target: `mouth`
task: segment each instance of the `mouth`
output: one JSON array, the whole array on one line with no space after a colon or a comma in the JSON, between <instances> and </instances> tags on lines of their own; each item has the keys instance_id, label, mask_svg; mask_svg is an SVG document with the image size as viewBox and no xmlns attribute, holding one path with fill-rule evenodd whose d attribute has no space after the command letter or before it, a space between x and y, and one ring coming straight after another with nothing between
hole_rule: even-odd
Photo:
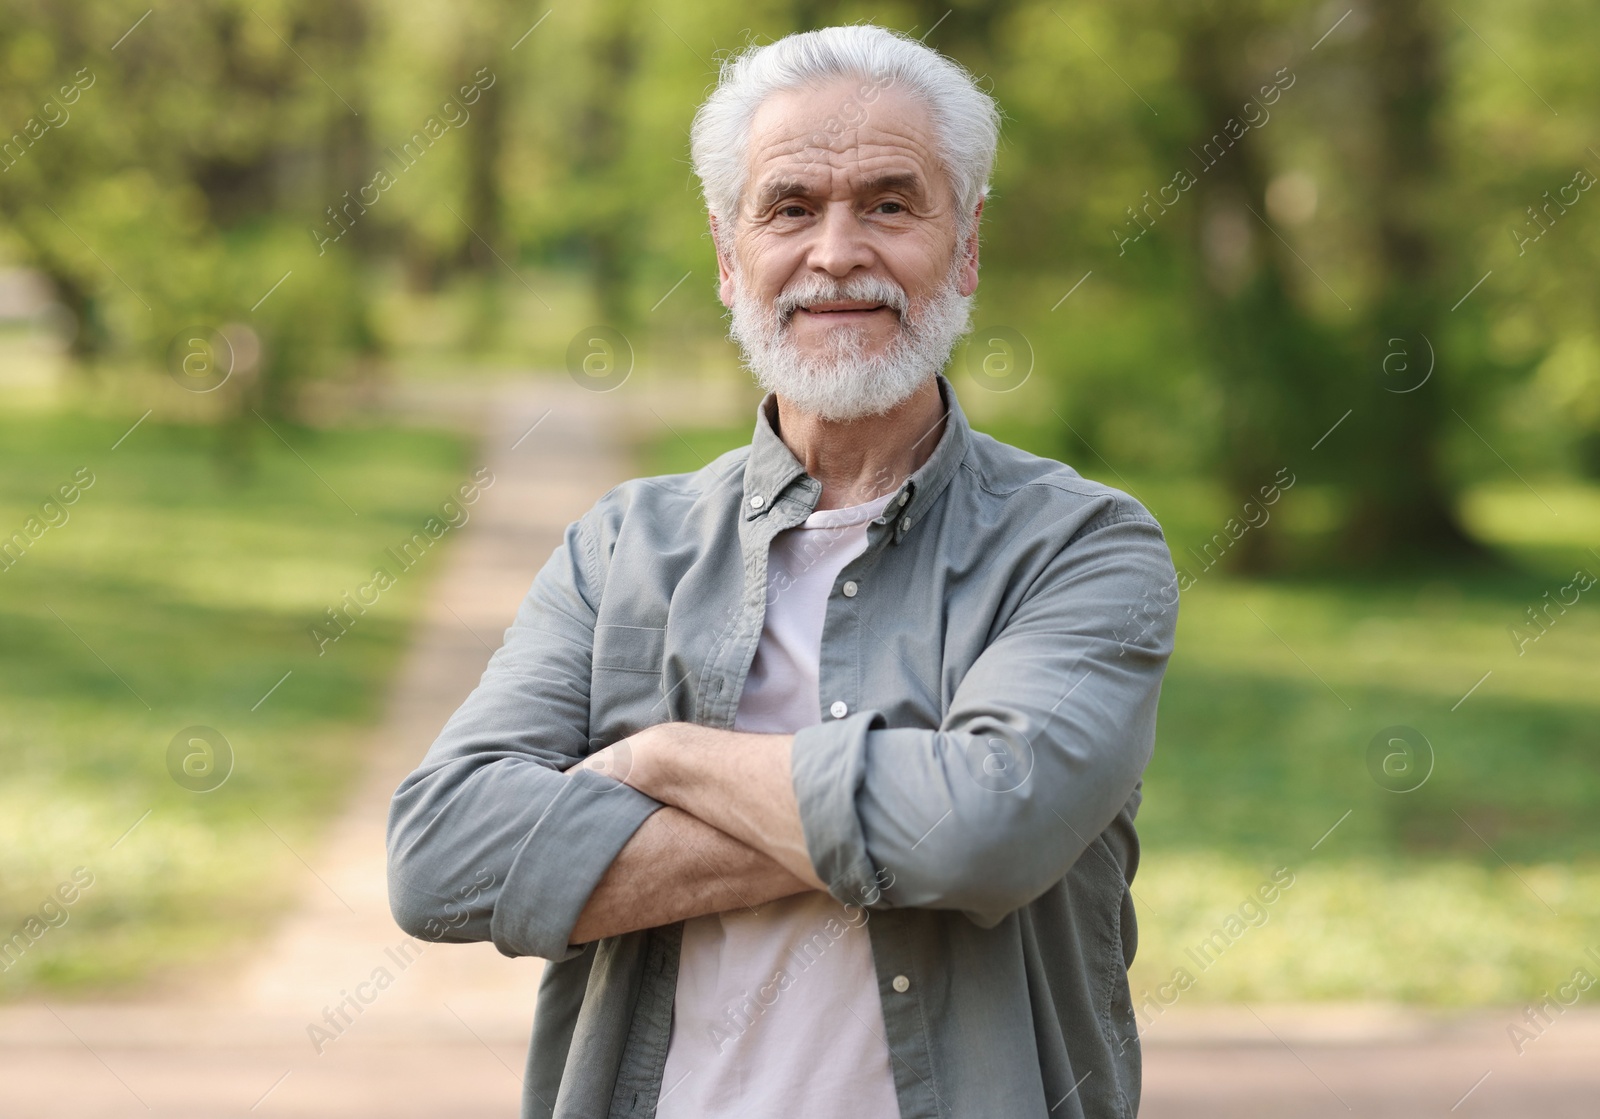
<instances>
[{"instance_id":1,"label":"mouth","mask_svg":"<svg viewBox=\"0 0 1600 1119\"><path fill-rule=\"evenodd\" d=\"M866 319L882 312L893 312L886 304L867 301L828 301L815 303L797 308L795 313L815 317L820 320L836 322Z\"/></svg>"}]
</instances>

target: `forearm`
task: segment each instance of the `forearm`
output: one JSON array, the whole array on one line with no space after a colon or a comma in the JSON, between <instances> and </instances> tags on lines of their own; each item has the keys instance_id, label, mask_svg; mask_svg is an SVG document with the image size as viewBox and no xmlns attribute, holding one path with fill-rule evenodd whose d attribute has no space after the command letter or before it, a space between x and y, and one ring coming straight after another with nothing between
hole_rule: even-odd
<instances>
[{"instance_id":1,"label":"forearm","mask_svg":"<svg viewBox=\"0 0 1600 1119\"><path fill-rule=\"evenodd\" d=\"M768 856L682 810L669 805L654 812L631 837L601 879L572 929L571 942L576 944L716 912L758 906L769 901L812 889Z\"/></svg>"},{"instance_id":2,"label":"forearm","mask_svg":"<svg viewBox=\"0 0 1600 1119\"><path fill-rule=\"evenodd\" d=\"M812 865L790 777L791 735L729 731L687 723L656 724L628 740L593 754L581 764L599 769L663 803L681 810L770 858L811 889L825 889Z\"/></svg>"}]
</instances>

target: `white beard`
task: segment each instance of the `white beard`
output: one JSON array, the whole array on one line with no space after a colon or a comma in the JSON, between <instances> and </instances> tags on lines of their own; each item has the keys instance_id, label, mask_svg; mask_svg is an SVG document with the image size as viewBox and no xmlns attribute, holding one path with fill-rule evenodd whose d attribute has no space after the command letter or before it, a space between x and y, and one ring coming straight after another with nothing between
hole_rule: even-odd
<instances>
[{"instance_id":1,"label":"white beard","mask_svg":"<svg viewBox=\"0 0 1600 1119\"><path fill-rule=\"evenodd\" d=\"M913 307L903 288L888 279L864 274L841 281L811 273L781 292L772 304L763 304L748 292L737 269L731 276L734 291L730 337L741 346L745 364L764 390L775 392L793 407L831 421L847 421L885 413L907 399L946 364L957 341L971 329L972 297L959 294L960 253L939 289ZM858 300L883 303L900 314L899 331L882 354L866 355L867 332L865 326L839 325L828 328L820 354L802 353L790 331L790 319L796 308L817 302Z\"/></svg>"}]
</instances>

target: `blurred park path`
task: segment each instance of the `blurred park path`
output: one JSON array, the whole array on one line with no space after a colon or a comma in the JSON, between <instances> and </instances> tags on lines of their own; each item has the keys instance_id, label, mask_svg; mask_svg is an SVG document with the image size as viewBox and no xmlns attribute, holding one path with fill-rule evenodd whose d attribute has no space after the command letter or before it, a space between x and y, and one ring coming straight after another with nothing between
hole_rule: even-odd
<instances>
[{"instance_id":1,"label":"blurred park path","mask_svg":"<svg viewBox=\"0 0 1600 1119\"><path fill-rule=\"evenodd\" d=\"M495 475L433 585L371 749L368 770L318 849L297 851L305 866L302 901L253 951L179 989L123 1002L38 1000L0 1008L0 1118L259 1117L515 1117L541 962L503 958L489 945L422 945L394 927L386 901L383 834L388 798L474 684L563 527L629 471L626 434L637 425L690 425L741 417L738 394L711 401L696 390L591 393L562 377L474 386L410 386L364 405L473 426L481 434L480 457ZM1517 1009L1450 1017L1379 1008L1199 1007L1178 1004L1151 1020L1145 1039L1144 1119L1241 1119L1354 1115L1391 1118L1453 1115L1563 1119L1600 1114L1600 1014L1580 1007L1559 1014L1516 1054L1506 1026L1528 1024ZM383 991L367 985L381 967L393 981ZM359 989L376 995L369 1004L345 1001Z\"/></svg>"},{"instance_id":2,"label":"blurred park path","mask_svg":"<svg viewBox=\"0 0 1600 1119\"><path fill-rule=\"evenodd\" d=\"M1175 1007L1151 1023L1144 1039L1143 1119L1329 1119L1349 1115L1381 1119L1421 1119L1431 1116L1479 1119L1591 1119L1600 1114L1600 1010L1552 1005L1547 1024L1525 1017L1526 1008L1429 1013L1384 1006L1258 1006ZM1513 1023L1525 1031L1520 1055L1507 1030Z\"/></svg>"},{"instance_id":3,"label":"blurred park path","mask_svg":"<svg viewBox=\"0 0 1600 1119\"><path fill-rule=\"evenodd\" d=\"M5 1118L135 1116L515 1116L520 1086L541 961L503 958L491 945L427 945L406 936L392 922L386 896L384 829L389 797L477 681L535 574L556 546L565 525L626 474L624 394L590 392L560 375L481 385L408 385L364 405L429 421L460 423L481 432L478 458L495 476L433 582L371 746L367 770L318 849L295 852L306 865L300 905L251 954L178 990L120 1003L41 1000L0 1008L0 1115ZM394 979L381 991L367 984L381 967ZM372 1002L344 1002L358 990Z\"/></svg>"}]
</instances>

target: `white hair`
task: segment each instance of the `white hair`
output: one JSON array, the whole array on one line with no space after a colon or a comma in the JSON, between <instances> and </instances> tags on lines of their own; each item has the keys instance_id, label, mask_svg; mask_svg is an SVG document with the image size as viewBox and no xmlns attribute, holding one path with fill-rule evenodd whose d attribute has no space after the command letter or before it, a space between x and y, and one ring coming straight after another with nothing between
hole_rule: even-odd
<instances>
[{"instance_id":1,"label":"white hair","mask_svg":"<svg viewBox=\"0 0 1600 1119\"><path fill-rule=\"evenodd\" d=\"M718 86L699 108L691 125L691 156L709 211L721 230L730 233L746 181L750 126L758 109L773 93L817 87L844 77L862 83L838 117L818 125L824 146L829 134L857 125L882 88L900 88L927 108L932 119L937 156L950 179L955 196L959 240L971 235L977 203L987 196L1000 126L999 108L963 66L912 38L869 23L795 33L764 46L754 46L722 63Z\"/></svg>"}]
</instances>

